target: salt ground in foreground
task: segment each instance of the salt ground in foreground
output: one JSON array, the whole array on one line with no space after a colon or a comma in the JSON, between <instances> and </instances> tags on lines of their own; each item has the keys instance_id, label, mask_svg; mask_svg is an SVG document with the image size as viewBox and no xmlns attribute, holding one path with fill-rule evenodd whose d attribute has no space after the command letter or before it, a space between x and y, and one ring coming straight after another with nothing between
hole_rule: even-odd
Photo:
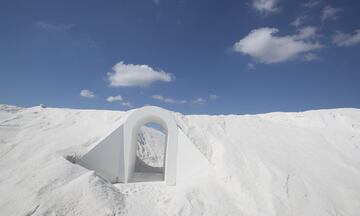
<instances>
[{"instance_id":1,"label":"salt ground in foreground","mask_svg":"<svg viewBox=\"0 0 360 216\"><path fill-rule=\"evenodd\" d=\"M86 153L96 142L115 128L125 112L117 111L64 109L35 107L29 108L21 108L0 104L0 215L265 215L357 215L360 211L360 109L343 109L321 110L296 113L272 113L256 115L231 115L217 116L173 114L179 127L196 146L210 163L205 172L187 180L183 180L176 186L167 186L161 182L138 182L127 184L111 184L98 177L95 173L71 162ZM149 148L145 142L142 153L158 156L157 148Z\"/></svg>"}]
</instances>

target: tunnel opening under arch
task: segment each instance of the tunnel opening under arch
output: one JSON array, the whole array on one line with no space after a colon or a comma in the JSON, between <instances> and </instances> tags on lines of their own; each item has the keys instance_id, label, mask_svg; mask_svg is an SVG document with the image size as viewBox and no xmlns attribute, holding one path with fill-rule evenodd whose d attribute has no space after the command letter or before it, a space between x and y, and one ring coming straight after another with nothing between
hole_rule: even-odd
<instances>
[{"instance_id":1,"label":"tunnel opening under arch","mask_svg":"<svg viewBox=\"0 0 360 216\"><path fill-rule=\"evenodd\" d=\"M135 164L134 173L130 181L131 182L138 182L161 181L165 181L165 165L166 167L165 159L166 155L167 135L167 130L157 122L148 122L139 126L136 130L136 160Z\"/></svg>"}]
</instances>

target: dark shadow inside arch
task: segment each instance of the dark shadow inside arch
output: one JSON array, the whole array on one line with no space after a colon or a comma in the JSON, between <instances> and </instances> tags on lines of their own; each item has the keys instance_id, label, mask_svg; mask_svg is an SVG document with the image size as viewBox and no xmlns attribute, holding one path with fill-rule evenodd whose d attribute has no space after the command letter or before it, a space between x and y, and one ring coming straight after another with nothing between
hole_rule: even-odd
<instances>
[{"instance_id":1,"label":"dark shadow inside arch","mask_svg":"<svg viewBox=\"0 0 360 216\"><path fill-rule=\"evenodd\" d=\"M166 142L167 136L167 132L157 123L152 122L143 125L138 129L137 134L136 159L135 170L131 182L141 182L160 181L164 181L165 159Z\"/></svg>"}]
</instances>

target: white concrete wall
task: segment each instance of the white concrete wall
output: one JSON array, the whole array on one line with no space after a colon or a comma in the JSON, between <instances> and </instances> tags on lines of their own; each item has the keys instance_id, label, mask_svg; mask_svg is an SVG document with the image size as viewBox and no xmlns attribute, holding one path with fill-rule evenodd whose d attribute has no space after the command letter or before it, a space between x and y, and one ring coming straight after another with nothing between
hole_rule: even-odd
<instances>
[{"instance_id":1,"label":"white concrete wall","mask_svg":"<svg viewBox=\"0 0 360 216\"><path fill-rule=\"evenodd\" d=\"M166 139L164 179L167 185L174 185L176 181L177 155L178 141L178 134L177 127L172 115L166 110L159 107L151 106L147 106L132 111L125 117L122 124L109 135L102 140L92 149L77 162L80 164L89 169L93 169L101 176L113 182L129 182L134 172L136 159L137 134L140 127L145 124L152 122L160 124L166 131L167 135Z\"/></svg>"},{"instance_id":2,"label":"white concrete wall","mask_svg":"<svg viewBox=\"0 0 360 216\"><path fill-rule=\"evenodd\" d=\"M76 162L81 165L91 170L95 170L97 174L106 179L112 182L124 182L125 178L123 174L124 170L123 159L122 161L120 155L123 155L124 150L123 139L123 124L102 140L92 149L89 152Z\"/></svg>"},{"instance_id":3,"label":"white concrete wall","mask_svg":"<svg viewBox=\"0 0 360 216\"><path fill-rule=\"evenodd\" d=\"M209 172L210 168L210 164L203 154L196 147L190 139L178 128L178 153L177 162L176 185L180 186L185 185L188 181L192 181L196 178L203 177Z\"/></svg>"},{"instance_id":4,"label":"white concrete wall","mask_svg":"<svg viewBox=\"0 0 360 216\"><path fill-rule=\"evenodd\" d=\"M132 113L128 117L124 125L124 129L125 147L124 146L125 154L125 182L130 181L135 168L136 156L137 135L139 128L143 125L151 122L156 123L160 125L166 130L167 136L166 140L165 159L165 164L164 177L166 184L170 185L174 185L176 182L176 173L177 151L178 140L177 137L177 127L175 122L172 116L168 111L158 107L151 106L147 106L136 110Z\"/></svg>"}]
</instances>

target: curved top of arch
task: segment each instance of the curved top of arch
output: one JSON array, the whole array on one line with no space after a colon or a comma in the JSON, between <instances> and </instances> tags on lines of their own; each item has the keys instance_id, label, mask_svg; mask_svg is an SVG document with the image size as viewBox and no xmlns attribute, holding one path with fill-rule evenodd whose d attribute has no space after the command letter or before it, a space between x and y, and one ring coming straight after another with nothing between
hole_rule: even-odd
<instances>
[{"instance_id":1,"label":"curved top of arch","mask_svg":"<svg viewBox=\"0 0 360 216\"><path fill-rule=\"evenodd\" d=\"M168 127L175 127L176 129L176 124L170 112L162 108L154 106L147 106L140 108L130 111L128 115L124 117L124 126L127 127L129 126L134 127L143 125L148 123L153 122L160 124L165 130L168 130Z\"/></svg>"}]
</instances>

